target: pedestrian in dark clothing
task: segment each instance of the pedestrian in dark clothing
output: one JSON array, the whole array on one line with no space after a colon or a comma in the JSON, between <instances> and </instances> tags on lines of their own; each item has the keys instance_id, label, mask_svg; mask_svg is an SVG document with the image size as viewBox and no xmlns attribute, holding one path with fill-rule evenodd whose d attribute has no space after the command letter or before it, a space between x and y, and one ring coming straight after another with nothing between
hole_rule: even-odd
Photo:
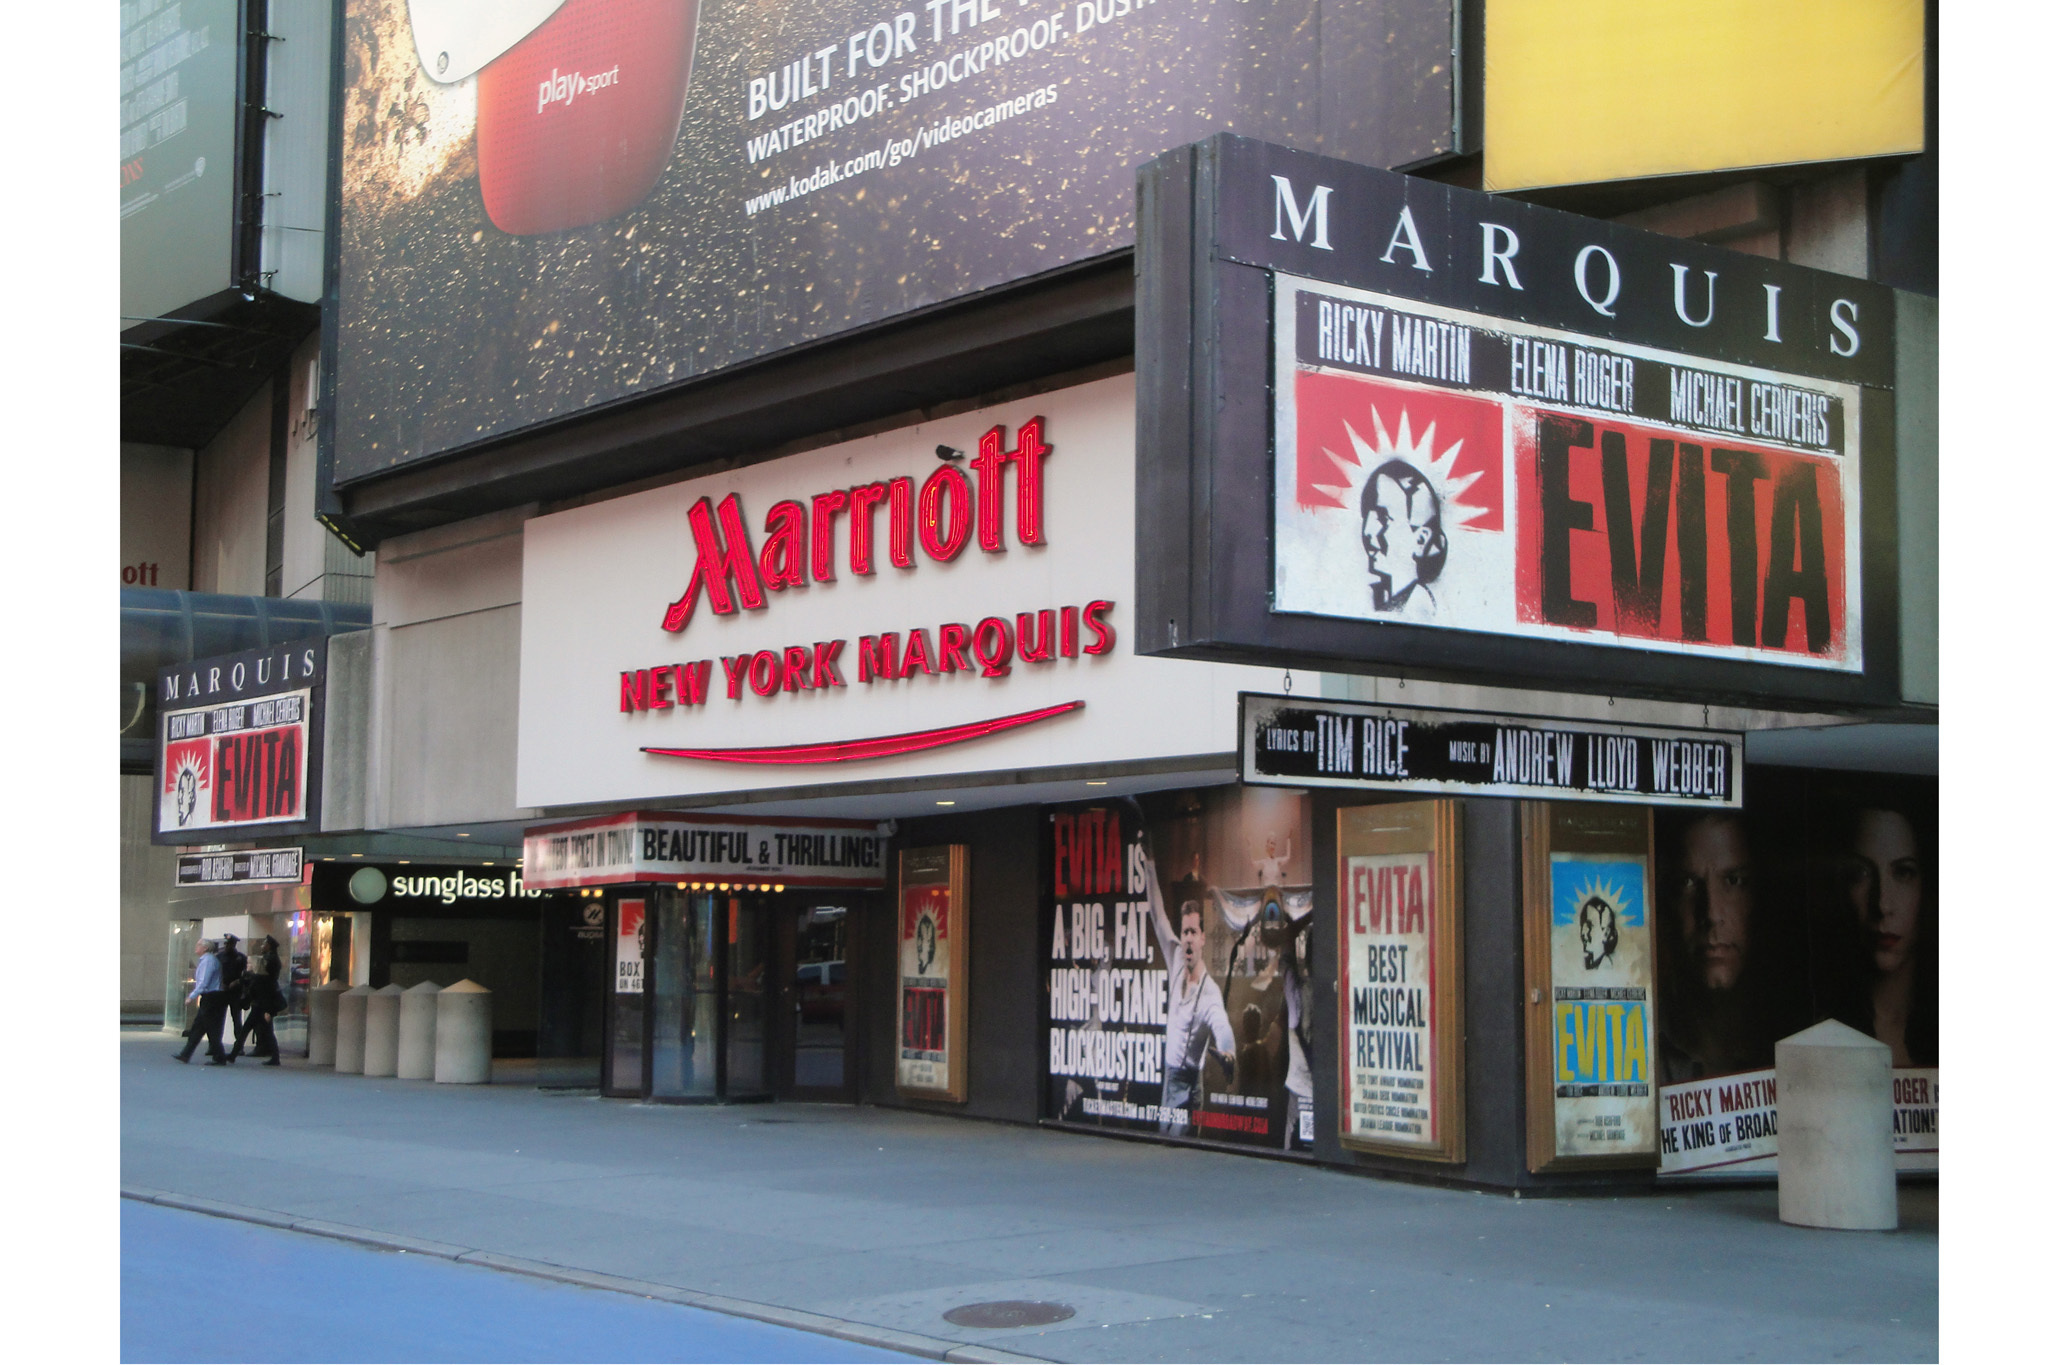
<instances>
[{"instance_id":1,"label":"pedestrian in dark clothing","mask_svg":"<svg viewBox=\"0 0 2048 1365\"><path fill-rule=\"evenodd\" d=\"M237 1026L235 1043L231 1057L241 1055L247 1034L254 1032L256 1041L249 1055L264 1059L264 1065L273 1066L280 1064L273 1024L274 1017L285 1009L286 1002L278 983L282 967L273 937L265 936L254 961L240 979L246 1022Z\"/></svg>"},{"instance_id":2,"label":"pedestrian in dark clothing","mask_svg":"<svg viewBox=\"0 0 2048 1365\"><path fill-rule=\"evenodd\" d=\"M219 959L224 997L224 1009L231 1015L233 1035L238 1041L245 1033L244 1015L246 1006L245 989L240 982L247 968L248 960L237 948L238 939L233 933L223 933L216 955ZM232 1061L240 1054L239 1044L232 1053L227 1054L227 1060Z\"/></svg>"},{"instance_id":3,"label":"pedestrian in dark clothing","mask_svg":"<svg viewBox=\"0 0 2048 1365\"><path fill-rule=\"evenodd\" d=\"M221 964L211 941L201 940L193 988L186 1000L198 1003L198 1016L187 1038L185 1047L174 1055L179 1062L188 1062L201 1037L208 1042L208 1065L225 1065L227 1059L222 1047L221 1033L226 1004L226 994L222 987Z\"/></svg>"}]
</instances>

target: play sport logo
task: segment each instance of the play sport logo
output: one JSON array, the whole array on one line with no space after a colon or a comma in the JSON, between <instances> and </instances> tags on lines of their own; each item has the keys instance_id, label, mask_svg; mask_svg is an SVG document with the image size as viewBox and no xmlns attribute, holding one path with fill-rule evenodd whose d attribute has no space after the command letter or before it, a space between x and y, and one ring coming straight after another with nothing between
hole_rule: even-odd
<instances>
[{"instance_id":1,"label":"play sport logo","mask_svg":"<svg viewBox=\"0 0 2048 1365\"><path fill-rule=\"evenodd\" d=\"M490 222L503 231L521 236L557 232L602 222L635 207L650 193L674 154L687 92L697 26L697 0L410 0L408 11L421 70L430 79L447 85L475 76L477 102L478 184Z\"/></svg>"}]
</instances>

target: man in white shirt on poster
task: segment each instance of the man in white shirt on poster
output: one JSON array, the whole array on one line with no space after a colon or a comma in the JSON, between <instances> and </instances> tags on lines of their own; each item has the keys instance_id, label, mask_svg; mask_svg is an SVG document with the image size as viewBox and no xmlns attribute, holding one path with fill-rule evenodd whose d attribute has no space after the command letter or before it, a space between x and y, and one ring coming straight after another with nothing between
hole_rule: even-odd
<instances>
[{"instance_id":1,"label":"man in white shirt on poster","mask_svg":"<svg viewBox=\"0 0 2048 1365\"><path fill-rule=\"evenodd\" d=\"M1159 1125L1162 1135L1185 1136L1191 1130L1189 1111L1199 1090L1205 1056L1213 1048L1227 1078L1234 1074L1236 1043L1218 985L1208 973L1205 958L1206 937L1200 901L1189 900L1181 904L1178 927L1167 916L1156 868L1148 854L1146 864L1148 905L1157 936L1167 960L1168 988L1163 1082Z\"/></svg>"}]
</instances>

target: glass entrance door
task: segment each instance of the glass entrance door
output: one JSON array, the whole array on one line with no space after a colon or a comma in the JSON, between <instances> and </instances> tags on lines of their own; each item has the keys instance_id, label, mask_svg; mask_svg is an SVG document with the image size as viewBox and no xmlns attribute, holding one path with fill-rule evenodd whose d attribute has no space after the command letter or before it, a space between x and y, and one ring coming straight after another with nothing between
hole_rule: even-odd
<instances>
[{"instance_id":1,"label":"glass entrance door","mask_svg":"<svg viewBox=\"0 0 2048 1365\"><path fill-rule=\"evenodd\" d=\"M719 967L718 898L711 895L660 891L649 898L653 906L649 1097L670 1100L709 1100L719 1098L719 996L722 977Z\"/></svg>"},{"instance_id":2,"label":"glass entrance door","mask_svg":"<svg viewBox=\"0 0 2048 1365\"><path fill-rule=\"evenodd\" d=\"M849 904L790 903L791 898L779 907L778 921L782 984L780 1005L785 1027L778 1031L777 1091L792 1098L838 1102L852 1101L854 1073L852 1041L850 952L852 947Z\"/></svg>"}]
</instances>

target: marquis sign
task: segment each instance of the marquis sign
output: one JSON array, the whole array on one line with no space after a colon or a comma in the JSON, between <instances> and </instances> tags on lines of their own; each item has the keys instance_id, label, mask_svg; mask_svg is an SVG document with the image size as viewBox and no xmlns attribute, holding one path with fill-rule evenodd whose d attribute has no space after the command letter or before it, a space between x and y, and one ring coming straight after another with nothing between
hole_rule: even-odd
<instances>
[{"instance_id":1,"label":"marquis sign","mask_svg":"<svg viewBox=\"0 0 2048 1365\"><path fill-rule=\"evenodd\" d=\"M521 870L524 886L538 890L652 882L694 882L718 888L736 885L879 889L886 878L886 836L873 823L800 817L778 818L627 812L530 828L525 835Z\"/></svg>"},{"instance_id":2,"label":"marquis sign","mask_svg":"<svg viewBox=\"0 0 2048 1365\"><path fill-rule=\"evenodd\" d=\"M1891 542L1892 296L1871 284L1223 135L1148 167L1140 337L1141 392L1158 404L1141 417L1141 556L1159 567L1140 587L1139 648L1152 652L1473 675L1586 690L1685 693L1703 690L1836 702L1875 702L1896 691L1895 606L1864 564Z\"/></svg>"},{"instance_id":3,"label":"marquis sign","mask_svg":"<svg viewBox=\"0 0 2048 1365\"><path fill-rule=\"evenodd\" d=\"M319 832L326 637L318 637L261 649L185 662L160 668L157 679L158 726L153 842L164 844L218 843L231 839Z\"/></svg>"},{"instance_id":4,"label":"marquis sign","mask_svg":"<svg viewBox=\"0 0 2048 1365\"><path fill-rule=\"evenodd\" d=\"M697 792L1054 768L1228 750L1237 691L1277 684L1270 674L1133 658L1128 645L1132 560L1132 379L1121 375L541 516L525 524L519 757L521 805L569 811L594 802L646 803Z\"/></svg>"}]
</instances>

